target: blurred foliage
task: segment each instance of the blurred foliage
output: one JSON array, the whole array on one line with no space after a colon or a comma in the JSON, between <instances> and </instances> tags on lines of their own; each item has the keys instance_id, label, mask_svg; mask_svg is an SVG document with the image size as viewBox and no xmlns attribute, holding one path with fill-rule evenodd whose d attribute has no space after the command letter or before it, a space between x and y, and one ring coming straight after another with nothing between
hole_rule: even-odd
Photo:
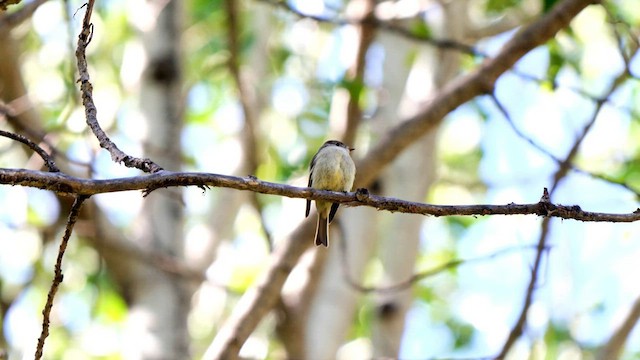
<instances>
[{"instance_id":1,"label":"blurred foliage","mask_svg":"<svg viewBox=\"0 0 640 360\"><path fill-rule=\"evenodd\" d=\"M428 23L424 21L416 20L411 23L411 27L410 28L412 33L417 36L423 38L428 39L432 37L432 29L430 28Z\"/></svg>"},{"instance_id":2,"label":"blurred foliage","mask_svg":"<svg viewBox=\"0 0 640 360\"><path fill-rule=\"evenodd\" d=\"M546 76L546 80L550 82L555 89L556 83L556 78L561 69L566 63L566 56L563 56L559 47L559 44L554 39L547 44L547 46L549 53L549 64Z\"/></svg>"},{"instance_id":3,"label":"blurred foliage","mask_svg":"<svg viewBox=\"0 0 640 360\"><path fill-rule=\"evenodd\" d=\"M476 331L474 327L457 319L453 318L449 318L446 322L447 327L449 328L454 338L454 343L453 345L454 349L458 349L463 348L469 345Z\"/></svg>"},{"instance_id":4,"label":"blurred foliage","mask_svg":"<svg viewBox=\"0 0 640 360\"><path fill-rule=\"evenodd\" d=\"M509 9L520 5L523 0L486 0L485 5L485 11L491 14L496 14L504 12Z\"/></svg>"},{"instance_id":5,"label":"blurred foliage","mask_svg":"<svg viewBox=\"0 0 640 360\"><path fill-rule=\"evenodd\" d=\"M559 0L541 0L542 2L542 7L543 13L547 13L558 1Z\"/></svg>"}]
</instances>

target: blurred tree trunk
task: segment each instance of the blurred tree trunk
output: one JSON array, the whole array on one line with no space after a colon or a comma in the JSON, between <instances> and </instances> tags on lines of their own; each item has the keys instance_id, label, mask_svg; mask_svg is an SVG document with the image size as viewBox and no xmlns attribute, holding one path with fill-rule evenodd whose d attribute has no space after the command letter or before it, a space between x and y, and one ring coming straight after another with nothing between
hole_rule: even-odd
<instances>
[{"instance_id":1,"label":"blurred tree trunk","mask_svg":"<svg viewBox=\"0 0 640 360\"><path fill-rule=\"evenodd\" d=\"M322 254L317 265L320 269L311 281L317 282L314 290L306 293L311 299L300 301L306 308L304 312L304 333L305 357L309 359L322 359L335 358L338 350L348 336L360 296L347 281L346 276L358 282L363 278L365 267L375 252L376 228L373 224L378 213L373 209L352 209L341 207L338 216L331 227L331 245L328 250L318 249ZM361 98L365 92L356 93L340 88L335 91L331 107L331 118L332 138L343 138L350 145L357 147L353 155L357 159L360 145L357 141L357 130L362 119ZM374 28L361 24L350 26L349 30L357 34L353 42L345 45L341 52L342 56L346 55L353 60L345 76L345 80L356 87L360 84L365 84L365 74L367 66L368 51L377 33ZM375 2L366 0L355 0L350 2L346 11L349 17L365 19L373 14ZM404 65L393 70L395 71L407 69ZM402 82L402 75L398 80Z\"/></svg>"},{"instance_id":2,"label":"blurred tree trunk","mask_svg":"<svg viewBox=\"0 0 640 360\"><path fill-rule=\"evenodd\" d=\"M389 113L394 109L391 105L380 112L379 119L404 119L412 116L460 72L460 51L430 46L419 50L403 90L403 96L394 113ZM424 217L405 214L394 214L389 223L376 222L379 226L379 255L383 268L382 286L395 284L405 281L414 274ZM399 156L384 173L381 183L384 194L422 202L436 178L436 129ZM470 20L470 2L465 0L450 2L431 2L429 6L438 7L441 11L432 11L427 21L434 38L451 40L470 45L481 38L479 34L489 35L508 30L517 25L525 22L526 12L515 17L508 14L500 21L482 23L483 19L475 19L478 23L473 25ZM398 357L405 323L405 317L413 298L412 289L376 295L376 308L372 330L373 357ZM399 77L387 76L402 67L401 63L408 52L397 51L399 41L385 42L385 49L395 49L386 53L385 80L397 80ZM379 123L378 134L397 124ZM399 88L391 83L384 85L394 94ZM428 234L424 240L428 243L430 239Z\"/></svg>"},{"instance_id":3,"label":"blurred tree trunk","mask_svg":"<svg viewBox=\"0 0 640 360\"><path fill-rule=\"evenodd\" d=\"M181 74L180 47L182 3L178 1L159 1L151 0L146 2L146 12L153 22L142 30L147 63L141 80L140 101L142 113L146 121L147 135L145 142L145 154L164 168L176 171L181 170L181 135L183 111L183 97L181 91ZM118 273L130 306L128 325L126 357L132 359L185 359L190 357L187 323L191 292L185 281L177 275L162 271L138 258L132 257L124 258L112 253L111 265L119 268L113 270ZM134 240L142 247L169 257L183 259L183 206L181 190L177 189L153 191L146 199L134 232Z\"/></svg>"},{"instance_id":4,"label":"blurred tree trunk","mask_svg":"<svg viewBox=\"0 0 640 360\"><path fill-rule=\"evenodd\" d=\"M343 209L341 216L345 219L339 235L347 243L332 247L317 290L308 313L306 329L306 354L309 359L333 358L347 336L357 308L359 293L345 281L345 268L351 279L361 282L365 267L375 252L375 244L379 244L378 253L383 269L382 285L395 284L406 280L414 273L424 217L405 214L395 214L390 219L370 209ZM445 85L455 77L459 71L460 55L458 51L425 46L394 34L379 32L377 42L384 48L383 81L381 92L384 98L371 125L373 133L382 136L389 128L398 125L398 120L410 117ZM436 144L436 135L434 131L412 146L393 162L374 186L373 192L416 201L423 201L435 178ZM411 306L412 292L408 290L374 296L376 305L371 338L373 358L386 357L397 358L399 354L406 313ZM442 8L427 20L435 38L463 41L468 20L468 1L458 1L452 3L430 2L428 6ZM407 59L413 55L417 55L411 65L407 67ZM342 245L346 248L345 263L342 259Z\"/></svg>"},{"instance_id":5,"label":"blurred tree trunk","mask_svg":"<svg viewBox=\"0 0 640 360\"><path fill-rule=\"evenodd\" d=\"M233 15L239 23L242 18L250 17L253 29L261 29L253 33L253 45L246 50L247 55L240 52L240 24L233 26L227 25L227 47L236 51L230 51L228 62L232 72L235 66L238 74L230 74L236 78L236 94L239 105L243 110L243 125L240 138L243 155L240 162L232 174L238 176L255 175L258 161L260 157L258 138L262 136L260 126L259 118L266 103L263 95L270 93L269 84L264 80L268 78L268 62L264 60L268 50L267 43L273 29L270 6L260 3L251 3L251 13L243 12L243 1L229 0L227 10L228 14L227 21L231 23L230 19ZM223 190L218 192L216 197L212 197L211 220L207 223L212 235L205 243L197 244L199 250L190 252L189 262L203 271L207 269L216 258L217 250L222 241L232 238L235 220L243 204L251 204L257 208L257 194L253 193Z\"/></svg>"},{"instance_id":6,"label":"blurred tree trunk","mask_svg":"<svg viewBox=\"0 0 640 360\"><path fill-rule=\"evenodd\" d=\"M41 140L44 134L42 130L42 124L36 110L28 97L20 66L20 52L18 45L11 32L0 32L0 68L0 100L11 104L13 109L16 113L16 121L10 123L16 132L29 136L30 139L37 142ZM37 131L37 134L28 133L30 129L33 133Z\"/></svg>"},{"instance_id":7,"label":"blurred tree trunk","mask_svg":"<svg viewBox=\"0 0 640 360\"><path fill-rule=\"evenodd\" d=\"M178 171L181 167L181 138L183 107L180 49L182 2L175 0L170 1L148 0L146 4L150 13L157 14L156 23L143 37L148 63L143 74L140 99L144 116L147 122L148 134L145 144L145 153L165 168ZM190 305L190 291L178 276L166 274L148 266L139 266L138 283L132 293L131 322L139 322L132 328L140 332L138 336L153 336L157 346L139 346L141 358L190 358L187 322ZM183 206L180 188L151 193L144 205L141 216L140 233L142 242L156 251L182 259L183 255Z\"/></svg>"},{"instance_id":8,"label":"blurred tree trunk","mask_svg":"<svg viewBox=\"0 0 640 360\"><path fill-rule=\"evenodd\" d=\"M375 133L383 134L391 127L397 125L397 119L405 119L416 111L421 102L425 101L437 91L434 75L438 73L438 63L432 60L438 49L425 49L419 52L411 68L397 76L389 76L406 68L406 60L415 48L409 41L399 41L386 34L381 40L386 49L395 49L386 53L384 69L386 75L384 86L390 97L388 105L382 108L377 118ZM416 259L419 248L421 229L424 222L424 217L407 214L394 214L393 217L382 218L378 221L372 219L377 226L378 255L383 268L382 286L394 284L404 281L414 273ZM436 136L434 132L425 137L402 153L383 173L379 182L383 194L422 202L434 179L435 151ZM371 339L374 357L398 357L399 348L404 326L404 317L411 304L412 294L411 289L375 295L375 305ZM411 82L421 84L422 92L417 99L415 93L409 94Z\"/></svg>"}]
</instances>

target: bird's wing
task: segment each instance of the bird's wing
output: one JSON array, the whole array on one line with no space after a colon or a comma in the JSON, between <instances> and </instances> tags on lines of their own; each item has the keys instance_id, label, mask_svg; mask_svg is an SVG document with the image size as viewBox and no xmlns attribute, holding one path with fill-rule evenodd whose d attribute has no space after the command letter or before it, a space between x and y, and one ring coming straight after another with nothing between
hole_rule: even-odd
<instances>
[{"instance_id":1,"label":"bird's wing","mask_svg":"<svg viewBox=\"0 0 640 360\"><path fill-rule=\"evenodd\" d=\"M310 166L310 171L308 183L308 187L312 187L312 180L314 167L317 153L312 159ZM307 198L306 205L306 210L305 217L308 217L310 212L311 200L308 200Z\"/></svg>"},{"instance_id":2,"label":"bird's wing","mask_svg":"<svg viewBox=\"0 0 640 360\"><path fill-rule=\"evenodd\" d=\"M328 219L329 223L331 223L338 209L339 205L339 203L333 203L331 207L331 208Z\"/></svg>"}]
</instances>

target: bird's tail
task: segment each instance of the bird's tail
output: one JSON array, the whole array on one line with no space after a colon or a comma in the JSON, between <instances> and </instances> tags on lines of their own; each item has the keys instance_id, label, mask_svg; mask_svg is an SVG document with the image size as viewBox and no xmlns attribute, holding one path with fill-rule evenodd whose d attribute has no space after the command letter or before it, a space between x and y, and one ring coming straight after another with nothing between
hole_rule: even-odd
<instances>
[{"instance_id":1,"label":"bird's tail","mask_svg":"<svg viewBox=\"0 0 640 360\"><path fill-rule=\"evenodd\" d=\"M318 216L317 229L316 227L315 245L318 246L323 245L328 248L328 219L324 217L320 216Z\"/></svg>"}]
</instances>

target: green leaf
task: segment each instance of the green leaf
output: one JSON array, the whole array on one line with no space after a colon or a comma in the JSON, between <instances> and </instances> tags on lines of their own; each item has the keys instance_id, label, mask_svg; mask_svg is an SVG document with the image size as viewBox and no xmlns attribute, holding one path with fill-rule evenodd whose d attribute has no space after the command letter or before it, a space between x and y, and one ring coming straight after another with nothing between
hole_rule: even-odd
<instances>
[{"instance_id":1,"label":"green leaf","mask_svg":"<svg viewBox=\"0 0 640 360\"><path fill-rule=\"evenodd\" d=\"M560 71L565 64L566 60L564 56L561 51L559 44L555 41L550 41L548 45L549 57L549 65L547 70L547 74L546 78L551 84L555 84L557 76Z\"/></svg>"},{"instance_id":2,"label":"green leaf","mask_svg":"<svg viewBox=\"0 0 640 360\"><path fill-rule=\"evenodd\" d=\"M419 19L419 20L414 21L411 25L410 29L411 33L418 37L428 39L432 37L432 31L431 29L426 22Z\"/></svg>"},{"instance_id":3,"label":"green leaf","mask_svg":"<svg viewBox=\"0 0 640 360\"><path fill-rule=\"evenodd\" d=\"M542 0L543 9L543 13L547 13L550 9L551 10L558 0Z\"/></svg>"},{"instance_id":4,"label":"green leaf","mask_svg":"<svg viewBox=\"0 0 640 360\"><path fill-rule=\"evenodd\" d=\"M454 318L450 318L446 323L447 326L451 331L454 338L454 348L459 349L469 345L472 339L475 332L475 328L471 325Z\"/></svg>"},{"instance_id":5,"label":"green leaf","mask_svg":"<svg viewBox=\"0 0 640 360\"><path fill-rule=\"evenodd\" d=\"M359 101L361 95L362 95L365 85L361 80L357 79L349 79L343 78L341 82L340 81L340 86L348 90L350 95L353 100Z\"/></svg>"},{"instance_id":6,"label":"green leaf","mask_svg":"<svg viewBox=\"0 0 640 360\"><path fill-rule=\"evenodd\" d=\"M502 13L506 10L512 8L521 4L521 0L487 0L485 7L486 11L491 14L497 14Z\"/></svg>"}]
</instances>

